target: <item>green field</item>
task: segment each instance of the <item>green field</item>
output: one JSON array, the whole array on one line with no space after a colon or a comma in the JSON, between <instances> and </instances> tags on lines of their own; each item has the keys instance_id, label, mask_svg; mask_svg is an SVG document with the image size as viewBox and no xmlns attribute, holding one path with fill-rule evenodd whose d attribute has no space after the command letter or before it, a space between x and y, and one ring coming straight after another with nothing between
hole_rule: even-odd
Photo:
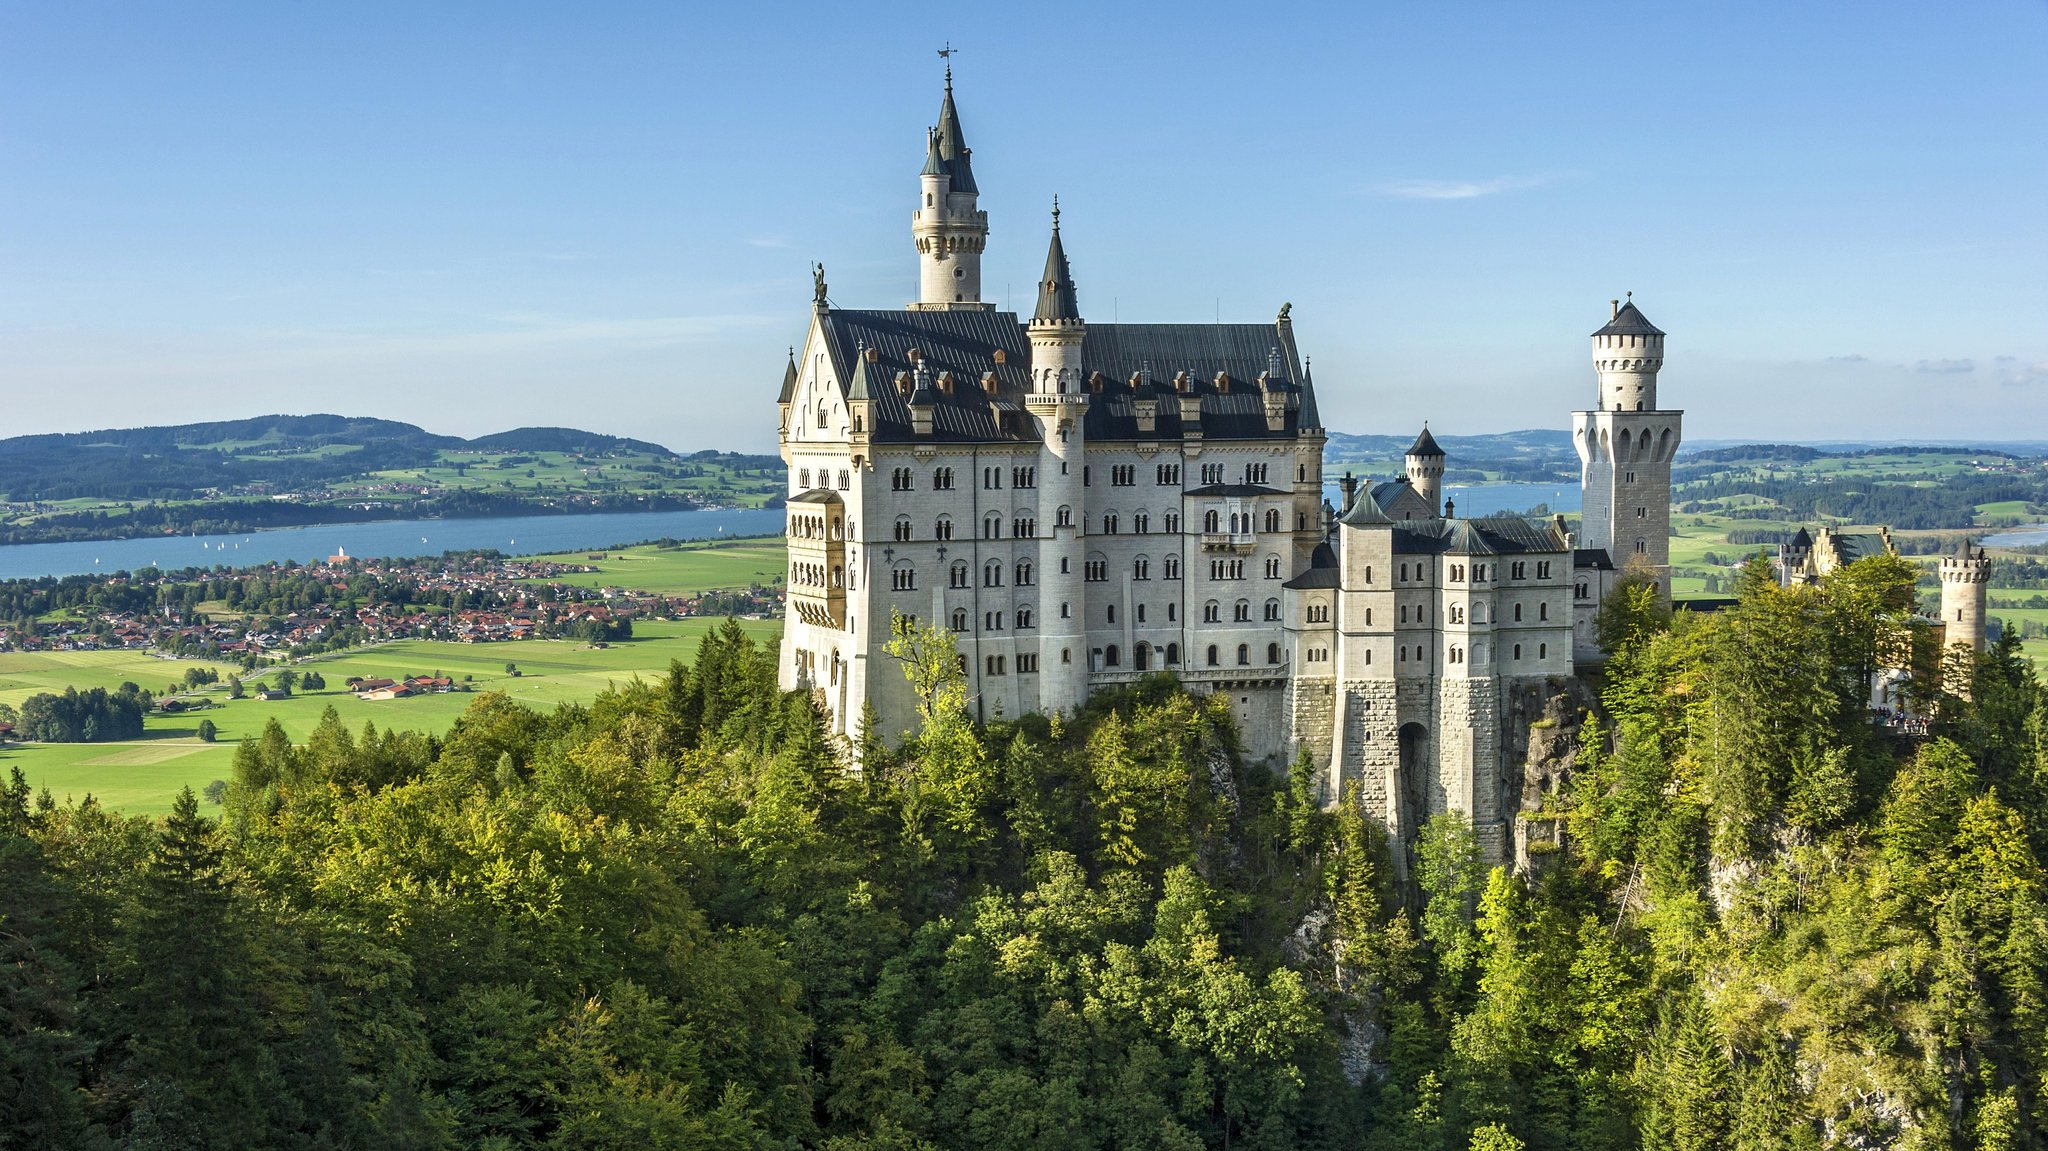
<instances>
[{"instance_id":1,"label":"green field","mask_svg":"<svg viewBox=\"0 0 2048 1151\"><path fill-rule=\"evenodd\" d=\"M599 650L576 641L537 640L483 645L407 640L315 658L300 665L301 670L319 670L330 689L270 703L252 698L228 702L224 686L205 694L223 706L175 716L151 715L143 741L89 744L13 744L0 746L0 772L19 765L34 788L46 787L61 801L91 794L108 807L136 814L163 814L181 787L201 788L228 775L236 741L259 733L267 721L275 717L295 740L304 740L330 705L353 730L372 720L382 729L444 732L481 691L497 691L537 708L590 700L611 684L664 674L672 658L691 659L698 638L722 620L636 623L635 638ZM0 699L17 705L30 695L70 685L114 687L126 679L160 692L190 664L134 652L0 653ZM341 689L348 676L397 677L436 672L456 678L468 691L384 701L360 701ZM740 621L759 640L772 643L780 633L779 620ZM196 738L200 718L211 719L219 729L218 742L207 744ZM517 663L520 676L506 674L506 663Z\"/></svg>"},{"instance_id":2,"label":"green field","mask_svg":"<svg viewBox=\"0 0 2048 1151\"><path fill-rule=\"evenodd\" d=\"M558 577L561 583L591 588L625 587L668 595L690 595L714 589L744 589L753 584L772 584L783 576L786 552L780 538L736 543L688 543L673 547L644 546L598 552L566 553L536 558L597 567L596 573L577 573Z\"/></svg>"}]
</instances>

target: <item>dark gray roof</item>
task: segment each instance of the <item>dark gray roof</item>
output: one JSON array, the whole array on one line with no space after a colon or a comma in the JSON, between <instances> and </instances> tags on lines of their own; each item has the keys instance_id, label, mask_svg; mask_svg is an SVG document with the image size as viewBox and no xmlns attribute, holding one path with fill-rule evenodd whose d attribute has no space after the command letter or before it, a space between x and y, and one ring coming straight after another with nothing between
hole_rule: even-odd
<instances>
[{"instance_id":1,"label":"dark gray roof","mask_svg":"<svg viewBox=\"0 0 2048 1151\"><path fill-rule=\"evenodd\" d=\"M1814 540L1803 525L1789 543L1791 547L1797 549L1810 549Z\"/></svg>"},{"instance_id":2,"label":"dark gray roof","mask_svg":"<svg viewBox=\"0 0 2048 1151\"><path fill-rule=\"evenodd\" d=\"M785 404L792 402L798 382L798 375L792 348L779 395L778 403Z\"/></svg>"},{"instance_id":3,"label":"dark gray roof","mask_svg":"<svg viewBox=\"0 0 2048 1151\"><path fill-rule=\"evenodd\" d=\"M1508 555L1530 553L1556 553L1565 551L1569 545L1551 522L1497 514L1480 519L1418 520L1395 521L1392 540L1394 554Z\"/></svg>"},{"instance_id":4,"label":"dark gray roof","mask_svg":"<svg viewBox=\"0 0 2048 1151\"><path fill-rule=\"evenodd\" d=\"M1220 497L1281 496L1289 496L1289 492L1260 485L1238 483L1240 484L1212 484L1188 490L1185 494L1189 496Z\"/></svg>"},{"instance_id":5,"label":"dark gray roof","mask_svg":"<svg viewBox=\"0 0 2048 1151\"><path fill-rule=\"evenodd\" d=\"M1085 434L1092 440L1181 440L1185 430L1172 377L1184 371L1188 393L1201 397L1200 431L1208 439L1293 439L1304 426L1296 384L1300 370L1287 324L1099 324L1088 326L1083 342L1084 386L1093 393L1085 418ZM848 399L862 386L873 404L871 435L882 442L913 439L908 408L894 384L898 374L914 370L907 353L918 350L934 377L950 370L956 379L952 393L937 396L932 439L940 442L1024 440L1038 437L1033 421L1020 409L1029 385L1030 350L1026 328L1016 314L991 311L880 311L829 309L819 319L836 378L848 381ZM1276 346L1282 379L1270 382L1288 401L1280 432L1268 431L1257 375L1269 370ZM1154 430L1140 433L1135 410L1141 397L1157 401ZM996 395L987 394L980 381L988 371L996 374ZM1134 389L1130 379L1148 368L1150 379ZM860 358L862 343L876 354L871 365ZM1227 394L1215 381L1219 373L1229 377Z\"/></svg>"},{"instance_id":6,"label":"dark gray roof","mask_svg":"<svg viewBox=\"0 0 2048 1151\"><path fill-rule=\"evenodd\" d=\"M1609 323L1595 332L1593 336L1612 335L1647 335L1662 336L1666 334L1651 324L1633 302L1629 301L1622 304Z\"/></svg>"},{"instance_id":7,"label":"dark gray roof","mask_svg":"<svg viewBox=\"0 0 2048 1151\"><path fill-rule=\"evenodd\" d=\"M1606 549L1576 549L1574 553L1574 568L1607 571L1615 570L1615 565Z\"/></svg>"},{"instance_id":8,"label":"dark gray roof","mask_svg":"<svg viewBox=\"0 0 2048 1151\"><path fill-rule=\"evenodd\" d=\"M1428 457L1443 458L1445 454L1439 446L1425 424L1420 434L1404 455L1411 457Z\"/></svg>"},{"instance_id":9,"label":"dark gray roof","mask_svg":"<svg viewBox=\"0 0 2048 1151\"><path fill-rule=\"evenodd\" d=\"M935 159L943 166L944 173L951 177L951 189L956 192L978 193L971 169L971 150L966 146L954 98L949 68L947 76L940 120L935 132L936 148L928 150L927 171Z\"/></svg>"},{"instance_id":10,"label":"dark gray roof","mask_svg":"<svg viewBox=\"0 0 2048 1151\"><path fill-rule=\"evenodd\" d=\"M836 492L828 488L812 488L789 498L784 502L791 504L836 504L843 503L842 497Z\"/></svg>"},{"instance_id":11,"label":"dark gray roof","mask_svg":"<svg viewBox=\"0 0 2048 1151\"><path fill-rule=\"evenodd\" d=\"M1053 212L1053 226L1044 273L1040 282L1034 321L1078 321L1080 317L1073 281L1067 258L1064 253L1059 227L1059 212L1056 203Z\"/></svg>"},{"instance_id":12,"label":"dark gray roof","mask_svg":"<svg viewBox=\"0 0 2048 1151\"><path fill-rule=\"evenodd\" d=\"M1303 590L1340 587L1341 583L1338 560L1335 551L1328 542L1319 542L1313 550L1308 569L1282 585L1284 589Z\"/></svg>"}]
</instances>

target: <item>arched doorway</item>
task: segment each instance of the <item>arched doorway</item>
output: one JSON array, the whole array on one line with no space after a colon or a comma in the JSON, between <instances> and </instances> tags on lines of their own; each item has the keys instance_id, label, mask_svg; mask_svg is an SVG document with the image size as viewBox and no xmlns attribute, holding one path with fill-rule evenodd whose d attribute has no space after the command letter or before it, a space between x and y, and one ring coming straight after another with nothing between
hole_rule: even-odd
<instances>
[{"instance_id":1,"label":"arched doorway","mask_svg":"<svg viewBox=\"0 0 2048 1151\"><path fill-rule=\"evenodd\" d=\"M1144 672L1149 670L1151 659L1151 648L1149 643L1141 641L1134 646L1134 666L1137 671Z\"/></svg>"}]
</instances>

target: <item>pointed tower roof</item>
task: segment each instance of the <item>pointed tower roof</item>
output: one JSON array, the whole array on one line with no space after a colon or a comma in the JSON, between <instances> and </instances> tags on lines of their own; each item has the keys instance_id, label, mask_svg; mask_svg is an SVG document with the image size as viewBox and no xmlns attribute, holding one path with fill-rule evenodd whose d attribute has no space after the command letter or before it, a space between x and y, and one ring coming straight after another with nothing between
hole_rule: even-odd
<instances>
[{"instance_id":1,"label":"pointed tower roof","mask_svg":"<svg viewBox=\"0 0 2048 1151\"><path fill-rule=\"evenodd\" d=\"M1314 389L1311 364L1304 363L1304 372L1301 387L1301 400L1299 426L1303 428L1314 428L1318 429L1322 427Z\"/></svg>"},{"instance_id":2,"label":"pointed tower roof","mask_svg":"<svg viewBox=\"0 0 2048 1151\"><path fill-rule=\"evenodd\" d=\"M1072 322L1081 320L1075 290L1060 234L1058 202L1055 198L1052 216L1052 231L1045 270L1040 285L1033 322Z\"/></svg>"},{"instance_id":3,"label":"pointed tower roof","mask_svg":"<svg viewBox=\"0 0 2048 1151\"><path fill-rule=\"evenodd\" d=\"M789 359L787 364L778 402L784 405L792 402L798 381L798 375L792 346L789 352Z\"/></svg>"},{"instance_id":4,"label":"pointed tower roof","mask_svg":"<svg viewBox=\"0 0 2048 1151\"><path fill-rule=\"evenodd\" d=\"M847 397L850 401L855 400L864 401L873 399L868 364L869 358L864 342L857 342L853 371L849 382Z\"/></svg>"},{"instance_id":5,"label":"pointed tower roof","mask_svg":"<svg viewBox=\"0 0 2048 1151\"><path fill-rule=\"evenodd\" d=\"M1963 559L1972 559L1977 558L1979 553L1972 547L1971 540L1967 537L1963 537L1959 542L1953 555Z\"/></svg>"},{"instance_id":6,"label":"pointed tower roof","mask_svg":"<svg viewBox=\"0 0 2048 1151\"><path fill-rule=\"evenodd\" d=\"M1639 335L1662 336L1666 334L1651 324L1631 299L1621 302L1614 311L1609 323L1594 333L1595 337L1606 335Z\"/></svg>"},{"instance_id":7,"label":"pointed tower roof","mask_svg":"<svg viewBox=\"0 0 2048 1151\"><path fill-rule=\"evenodd\" d=\"M1425 423L1425 425L1418 437L1404 454L1409 457L1442 458L1446 455L1439 446Z\"/></svg>"},{"instance_id":8,"label":"pointed tower roof","mask_svg":"<svg viewBox=\"0 0 2048 1151\"><path fill-rule=\"evenodd\" d=\"M1803 525L1795 535L1790 542L1790 546L1795 549L1811 549L1813 542L1812 537Z\"/></svg>"},{"instance_id":9,"label":"pointed tower roof","mask_svg":"<svg viewBox=\"0 0 2048 1151\"><path fill-rule=\"evenodd\" d=\"M966 146L953 91L950 66L946 70L945 91L939 123L932 136L932 145L928 154L926 172L931 172L935 161L943 166L943 172L951 176L953 192L979 193L971 172L971 150Z\"/></svg>"}]
</instances>

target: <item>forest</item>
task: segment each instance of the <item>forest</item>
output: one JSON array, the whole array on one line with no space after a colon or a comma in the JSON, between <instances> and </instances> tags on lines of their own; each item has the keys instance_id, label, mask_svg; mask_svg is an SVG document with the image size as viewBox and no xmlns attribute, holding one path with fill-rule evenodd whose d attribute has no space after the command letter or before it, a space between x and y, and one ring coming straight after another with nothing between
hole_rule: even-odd
<instances>
[{"instance_id":1,"label":"forest","mask_svg":"<svg viewBox=\"0 0 2048 1151\"><path fill-rule=\"evenodd\" d=\"M1790 591L1752 565L1729 611L1671 614L1638 585L1601 618L1611 658L1567 772L1549 779L1523 817L1563 831L1526 873L1486 865L1469 825L1444 813L1404 843L1310 777L1244 766L1226 705L1158 676L1067 716L972 722L950 635L902 625L891 648L922 702L915 733L863 731L853 768L805 696L775 691L775 657L730 625L666 675L544 714L483 694L444 737L346 729L331 715L302 747L274 727L241 746L217 810L189 796L157 824L30 795L17 776L0 803L0 1147L1102 1149L1915 1148L1990 1151L2043 1147L2048 1031L2048 707L2010 644L1924 676L1931 735L1910 739L1872 721L1864 701L1878 669L1931 658L1911 623L1912 569L1879 556Z\"/></svg>"}]
</instances>

